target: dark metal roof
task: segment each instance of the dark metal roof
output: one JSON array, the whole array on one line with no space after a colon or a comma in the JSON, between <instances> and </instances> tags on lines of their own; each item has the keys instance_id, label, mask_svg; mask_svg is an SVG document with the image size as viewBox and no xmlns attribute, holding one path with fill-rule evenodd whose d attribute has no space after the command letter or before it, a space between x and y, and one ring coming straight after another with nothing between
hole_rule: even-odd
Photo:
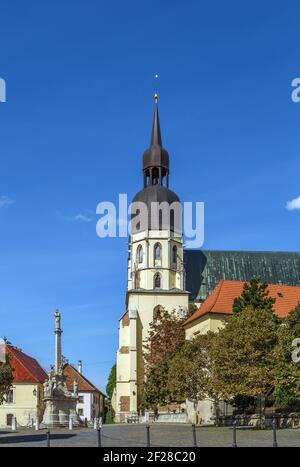
<instances>
[{"instance_id":1,"label":"dark metal roof","mask_svg":"<svg viewBox=\"0 0 300 467\"><path fill-rule=\"evenodd\" d=\"M286 252L267 252L245 251L216 251L184 250L184 259L186 271L186 288L190 293L191 300L204 300L213 290L220 280L224 279L231 280L248 281L254 278L258 278L270 284L281 284L295 286L300 286L300 253Z\"/></svg>"},{"instance_id":2,"label":"dark metal roof","mask_svg":"<svg viewBox=\"0 0 300 467\"><path fill-rule=\"evenodd\" d=\"M167 202L170 206L174 203L180 203L179 197L172 191L161 185L149 185L138 193L133 200L133 204L138 202L145 204L147 208L148 222L148 228L150 231L153 227L152 222L151 209L152 203L160 203ZM162 225L162 218L158 218L156 226L158 224L160 229L169 229L174 230L174 217L171 214L168 225ZM181 219L181 205L174 205L177 210ZM133 233L136 233L140 229L134 230L133 228ZM142 216L142 213L138 215ZM142 225L145 225L144 221Z\"/></svg>"},{"instance_id":3,"label":"dark metal roof","mask_svg":"<svg viewBox=\"0 0 300 467\"><path fill-rule=\"evenodd\" d=\"M163 148L159 117L158 106L156 102L155 108L152 131L150 146L145 152L143 156L143 166L144 170L151 167L162 167L168 170L169 168L169 155L167 151Z\"/></svg>"},{"instance_id":4,"label":"dark metal roof","mask_svg":"<svg viewBox=\"0 0 300 467\"><path fill-rule=\"evenodd\" d=\"M171 204L174 202L180 202L180 200L176 193L165 187L161 185L149 185L138 193L134 198L132 202L143 202L150 208L152 202L163 202L165 201Z\"/></svg>"}]
</instances>

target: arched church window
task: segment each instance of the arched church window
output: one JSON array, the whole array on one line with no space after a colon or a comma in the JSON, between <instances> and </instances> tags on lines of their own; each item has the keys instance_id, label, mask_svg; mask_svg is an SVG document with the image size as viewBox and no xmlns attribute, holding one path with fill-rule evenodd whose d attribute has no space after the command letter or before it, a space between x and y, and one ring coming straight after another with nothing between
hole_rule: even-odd
<instances>
[{"instance_id":1,"label":"arched church window","mask_svg":"<svg viewBox=\"0 0 300 467\"><path fill-rule=\"evenodd\" d=\"M155 243L154 250L154 260L156 261L160 261L161 259L161 246L158 242L156 245Z\"/></svg>"},{"instance_id":2,"label":"arched church window","mask_svg":"<svg viewBox=\"0 0 300 467\"><path fill-rule=\"evenodd\" d=\"M174 247L173 245L172 252L172 263L175 265L177 265L177 258L178 250L176 244Z\"/></svg>"},{"instance_id":3,"label":"arched church window","mask_svg":"<svg viewBox=\"0 0 300 467\"><path fill-rule=\"evenodd\" d=\"M161 287L161 275L158 273L156 273L154 277L154 289L160 289Z\"/></svg>"},{"instance_id":4,"label":"arched church window","mask_svg":"<svg viewBox=\"0 0 300 467\"><path fill-rule=\"evenodd\" d=\"M139 245L137 251L137 262L138 264L142 264L143 262L143 249L141 245Z\"/></svg>"}]
</instances>

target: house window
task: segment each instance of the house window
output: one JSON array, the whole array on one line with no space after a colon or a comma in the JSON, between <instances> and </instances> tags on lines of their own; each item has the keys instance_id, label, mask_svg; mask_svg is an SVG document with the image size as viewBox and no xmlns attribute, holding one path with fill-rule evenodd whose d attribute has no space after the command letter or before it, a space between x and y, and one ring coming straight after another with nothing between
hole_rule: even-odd
<instances>
[{"instance_id":1,"label":"house window","mask_svg":"<svg viewBox=\"0 0 300 467\"><path fill-rule=\"evenodd\" d=\"M160 289L161 287L161 275L158 273L156 273L154 277L154 289Z\"/></svg>"},{"instance_id":2,"label":"house window","mask_svg":"<svg viewBox=\"0 0 300 467\"><path fill-rule=\"evenodd\" d=\"M172 251L172 263L175 265L177 265L177 255L178 253L177 246L173 246Z\"/></svg>"},{"instance_id":3,"label":"house window","mask_svg":"<svg viewBox=\"0 0 300 467\"><path fill-rule=\"evenodd\" d=\"M7 392L6 399L6 403L10 404L14 402L14 394L13 389L11 389Z\"/></svg>"},{"instance_id":4,"label":"house window","mask_svg":"<svg viewBox=\"0 0 300 467\"><path fill-rule=\"evenodd\" d=\"M79 396L78 401L78 403L83 404L84 402L84 397L83 396Z\"/></svg>"},{"instance_id":5,"label":"house window","mask_svg":"<svg viewBox=\"0 0 300 467\"><path fill-rule=\"evenodd\" d=\"M156 245L155 243L154 250L154 260L156 261L160 261L161 259L161 246L158 242Z\"/></svg>"},{"instance_id":6,"label":"house window","mask_svg":"<svg viewBox=\"0 0 300 467\"><path fill-rule=\"evenodd\" d=\"M12 422L14 415L12 414L7 414L6 417L6 425L8 426L12 426Z\"/></svg>"},{"instance_id":7,"label":"house window","mask_svg":"<svg viewBox=\"0 0 300 467\"><path fill-rule=\"evenodd\" d=\"M79 416L83 416L84 414L84 413L83 409L78 409L78 414Z\"/></svg>"},{"instance_id":8,"label":"house window","mask_svg":"<svg viewBox=\"0 0 300 467\"><path fill-rule=\"evenodd\" d=\"M143 249L141 245L139 245L137 251L137 262L138 264L142 264L143 262Z\"/></svg>"}]
</instances>

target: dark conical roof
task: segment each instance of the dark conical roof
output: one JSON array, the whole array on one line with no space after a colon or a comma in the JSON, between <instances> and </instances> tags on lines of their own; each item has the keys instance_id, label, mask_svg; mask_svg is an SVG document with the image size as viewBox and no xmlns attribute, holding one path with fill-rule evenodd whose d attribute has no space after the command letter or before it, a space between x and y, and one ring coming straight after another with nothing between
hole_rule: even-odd
<instances>
[{"instance_id":1,"label":"dark conical roof","mask_svg":"<svg viewBox=\"0 0 300 467\"><path fill-rule=\"evenodd\" d=\"M162 167L169 170L169 156L168 152L164 149L162 145L162 141L160 125L158 107L157 101L155 107L153 123L151 139L150 146L145 152L143 158L143 166L144 170L151 167Z\"/></svg>"},{"instance_id":2,"label":"dark conical roof","mask_svg":"<svg viewBox=\"0 0 300 467\"><path fill-rule=\"evenodd\" d=\"M181 205L180 200L176 193L165 187L160 185L149 185L138 193L133 200L133 207L137 203L143 203L147 208L147 212L148 222L147 220L148 229L151 230L154 228L153 223L153 219L151 211L153 203L166 203L174 208L181 218ZM174 224L175 220L172 214L168 220L168 224L164 225L162 223L162 219L160 218L156 219L157 223L156 225L159 225L159 230L169 229L174 232L175 227L179 227ZM136 230L133 229L133 234L140 230Z\"/></svg>"}]
</instances>

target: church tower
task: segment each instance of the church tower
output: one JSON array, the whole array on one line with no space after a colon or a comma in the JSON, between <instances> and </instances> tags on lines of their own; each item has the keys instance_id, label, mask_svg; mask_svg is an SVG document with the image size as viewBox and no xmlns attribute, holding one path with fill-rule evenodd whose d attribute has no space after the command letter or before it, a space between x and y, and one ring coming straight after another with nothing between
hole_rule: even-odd
<instances>
[{"instance_id":1,"label":"church tower","mask_svg":"<svg viewBox=\"0 0 300 467\"><path fill-rule=\"evenodd\" d=\"M132 222L132 232L129 239L128 280L126 299L126 310L120 321L119 334L119 348L117 354L117 380L115 408L116 412L116 421L125 421L127 417L138 412L141 400L144 375L143 347L148 336L149 324L165 310L183 315L188 310L188 293L185 289L183 258L183 239L181 225L181 205L178 196L169 189L169 176L170 172L169 153L163 148L158 109L158 98L156 94L153 124L150 147L146 150L143 156L143 188L135 197L133 201Z\"/></svg>"}]
</instances>

